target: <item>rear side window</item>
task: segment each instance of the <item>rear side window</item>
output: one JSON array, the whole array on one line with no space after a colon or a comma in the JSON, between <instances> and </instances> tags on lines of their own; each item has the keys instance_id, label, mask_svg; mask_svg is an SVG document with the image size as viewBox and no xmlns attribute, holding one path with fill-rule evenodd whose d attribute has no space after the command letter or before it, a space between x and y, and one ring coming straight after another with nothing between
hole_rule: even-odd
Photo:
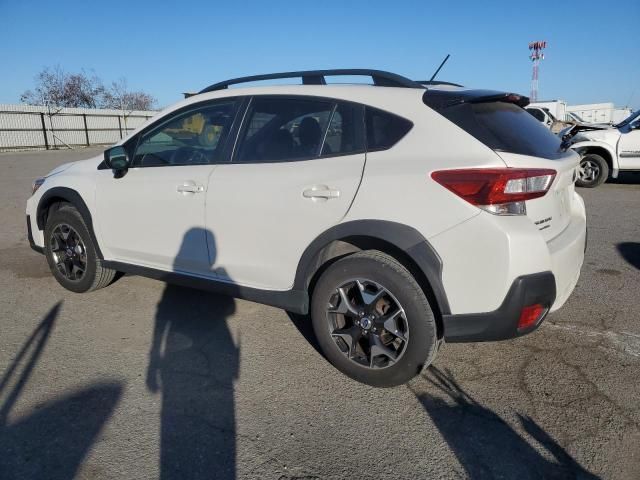
<instances>
[{"instance_id":1,"label":"rear side window","mask_svg":"<svg viewBox=\"0 0 640 480\"><path fill-rule=\"evenodd\" d=\"M334 111L335 103L331 101L272 97L255 97L252 102L247 115L246 125L239 144L239 149L236 161L243 162L271 162L319 157L330 120Z\"/></svg>"},{"instance_id":2,"label":"rear side window","mask_svg":"<svg viewBox=\"0 0 640 480\"><path fill-rule=\"evenodd\" d=\"M344 155L352 153L363 152L365 147L364 122L363 112L364 106L350 103L339 103L337 107L333 113L325 139L322 152L322 156L337 155Z\"/></svg>"},{"instance_id":3,"label":"rear side window","mask_svg":"<svg viewBox=\"0 0 640 480\"><path fill-rule=\"evenodd\" d=\"M390 148L394 145L408 133L413 125L409 120L393 114L371 107L366 107L366 121L367 151L384 150Z\"/></svg>"},{"instance_id":4,"label":"rear side window","mask_svg":"<svg viewBox=\"0 0 640 480\"><path fill-rule=\"evenodd\" d=\"M437 110L444 116L493 150L540 157L545 158L557 158L561 153L561 140L525 110L515 104L504 102L486 102L484 103L465 103Z\"/></svg>"}]
</instances>

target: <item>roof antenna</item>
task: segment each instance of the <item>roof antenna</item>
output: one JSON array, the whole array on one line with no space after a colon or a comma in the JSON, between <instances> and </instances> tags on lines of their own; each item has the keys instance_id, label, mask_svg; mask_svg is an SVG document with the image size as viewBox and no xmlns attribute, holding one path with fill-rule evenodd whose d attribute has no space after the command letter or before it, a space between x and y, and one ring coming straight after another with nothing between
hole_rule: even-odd
<instances>
[{"instance_id":1,"label":"roof antenna","mask_svg":"<svg viewBox=\"0 0 640 480\"><path fill-rule=\"evenodd\" d=\"M441 69L450 57L450 53L449 55L448 53L440 65L430 79L429 82L432 82L435 78Z\"/></svg>"}]
</instances>

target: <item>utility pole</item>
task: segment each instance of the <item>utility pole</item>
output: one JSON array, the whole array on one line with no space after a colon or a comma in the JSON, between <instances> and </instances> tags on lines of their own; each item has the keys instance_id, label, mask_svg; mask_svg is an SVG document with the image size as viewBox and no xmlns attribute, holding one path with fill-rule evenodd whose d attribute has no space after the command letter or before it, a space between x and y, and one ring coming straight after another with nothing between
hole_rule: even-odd
<instances>
[{"instance_id":1,"label":"utility pole","mask_svg":"<svg viewBox=\"0 0 640 480\"><path fill-rule=\"evenodd\" d=\"M539 62L544 59L544 55L543 51L547 46L547 41L535 41L529 43L529 47L530 53L529 57L533 64L533 68L531 86L530 101L533 102L537 101L538 97L539 75Z\"/></svg>"}]
</instances>

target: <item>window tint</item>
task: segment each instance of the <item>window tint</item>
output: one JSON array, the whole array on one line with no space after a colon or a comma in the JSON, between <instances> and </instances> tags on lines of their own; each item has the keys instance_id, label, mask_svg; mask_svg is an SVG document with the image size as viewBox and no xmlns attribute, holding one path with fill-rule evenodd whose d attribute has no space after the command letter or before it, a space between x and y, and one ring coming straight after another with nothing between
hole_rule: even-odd
<instances>
[{"instance_id":1,"label":"window tint","mask_svg":"<svg viewBox=\"0 0 640 480\"><path fill-rule=\"evenodd\" d=\"M486 145L494 150L541 157L546 158L554 158L560 155L561 140L547 128L519 106L505 102L486 102L472 104L466 103L440 110L441 114Z\"/></svg>"},{"instance_id":2,"label":"window tint","mask_svg":"<svg viewBox=\"0 0 640 480\"><path fill-rule=\"evenodd\" d=\"M364 128L363 107L359 105L347 103L340 103L333 114L325 139L325 142L323 146L322 155L326 155L347 154L357 152L362 152L364 149Z\"/></svg>"},{"instance_id":3,"label":"window tint","mask_svg":"<svg viewBox=\"0 0 640 480\"><path fill-rule=\"evenodd\" d=\"M139 167L204 164L210 163L218 160L221 154L226 136L233 120L236 102L232 101L203 106L191 111L182 113L168 120L156 128L142 135L139 141L131 165Z\"/></svg>"},{"instance_id":4,"label":"window tint","mask_svg":"<svg viewBox=\"0 0 640 480\"><path fill-rule=\"evenodd\" d=\"M413 125L410 121L396 115L370 107L366 107L366 114L367 150L382 150L390 148L409 132Z\"/></svg>"},{"instance_id":5,"label":"window tint","mask_svg":"<svg viewBox=\"0 0 640 480\"><path fill-rule=\"evenodd\" d=\"M244 162L273 162L316 157L320 155L320 150L335 104L329 101L270 97L255 97L252 102L247 116L248 120L240 141L237 161Z\"/></svg>"}]
</instances>

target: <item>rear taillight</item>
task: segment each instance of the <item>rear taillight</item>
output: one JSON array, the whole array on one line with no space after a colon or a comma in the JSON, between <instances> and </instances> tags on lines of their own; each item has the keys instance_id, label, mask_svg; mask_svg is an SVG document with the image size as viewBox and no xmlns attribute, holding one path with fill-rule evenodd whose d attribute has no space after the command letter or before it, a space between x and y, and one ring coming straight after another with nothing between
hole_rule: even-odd
<instances>
[{"instance_id":1,"label":"rear taillight","mask_svg":"<svg viewBox=\"0 0 640 480\"><path fill-rule=\"evenodd\" d=\"M530 200L544 196L551 186L557 171L549 169L489 168L491 169L464 169L435 171L430 175L434 180L468 202L493 214L502 215L526 215L525 201Z\"/></svg>"}]
</instances>

